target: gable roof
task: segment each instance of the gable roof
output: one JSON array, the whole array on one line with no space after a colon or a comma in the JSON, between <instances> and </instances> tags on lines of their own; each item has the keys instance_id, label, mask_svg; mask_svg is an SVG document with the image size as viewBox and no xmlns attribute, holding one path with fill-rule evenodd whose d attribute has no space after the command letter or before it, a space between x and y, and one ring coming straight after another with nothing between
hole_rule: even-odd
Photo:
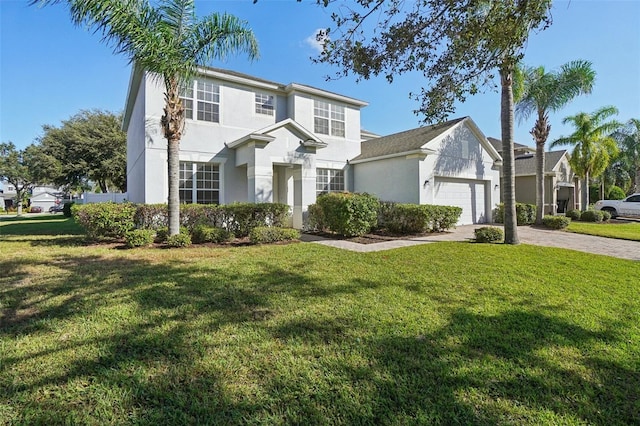
<instances>
[{"instance_id":1,"label":"gable roof","mask_svg":"<svg viewBox=\"0 0 640 426\"><path fill-rule=\"evenodd\" d=\"M536 156L532 154L515 158L515 175L519 176L530 175L536 175ZM555 151L545 152L545 173L553 172L563 157L568 154L568 150L559 150Z\"/></svg>"},{"instance_id":2,"label":"gable roof","mask_svg":"<svg viewBox=\"0 0 640 426\"><path fill-rule=\"evenodd\" d=\"M442 134L467 118L467 116L435 125L426 126L389 135L361 142L361 153L350 162L388 156L420 150L425 144Z\"/></svg>"},{"instance_id":3,"label":"gable roof","mask_svg":"<svg viewBox=\"0 0 640 426\"><path fill-rule=\"evenodd\" d=\"M275 137L271 136L270 133L280 128L285 127L298 133L304 140L300 140L300 144L309 147L323 148L328 145L312 132L308 130L291 118L286 119L256 131L250 133L240 138L226 144L227 147L234 149L239 147L251 141L260 141L267 143L274 141Z\"/></svg>"}]
</instances>

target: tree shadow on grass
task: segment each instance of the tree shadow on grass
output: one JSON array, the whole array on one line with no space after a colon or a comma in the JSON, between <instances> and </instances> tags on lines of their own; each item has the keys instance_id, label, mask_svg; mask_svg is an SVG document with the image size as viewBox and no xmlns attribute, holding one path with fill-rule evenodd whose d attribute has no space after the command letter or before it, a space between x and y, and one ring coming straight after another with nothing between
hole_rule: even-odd
<instances>
[{"instance_id":1,"label":"tree shadow on grass","mask_svg":"<svg viewBox=\"0 0 640 426\"><path fill-rule=\"evenodd\" d=\"M55 256L42 263L58 267L65 275L44 277L43 282L32 282L28 272L21 272L16 285L0 286L3 305L0 340L40 342L23 352L4 349L0 359L0 403L17 406L14 423L57 423L232 424L259 423L434 424L534 423L542 413L553 413L556 420L627 424L640 422L637 396L640 383L638 369L623 365L611 358L594 356L593 345L615 346L623 338L613 331L625 325L611 324L607 331L595 332L527 307L487 316L463 309L447 311L448 322L435 330L414 335L393 327L369 333L371 316L346 310L312 310L316 304L348 303L393 283L354 277L338 282L325 282L321 276L310 274L303 259L286 265L258 261L236 267L224 264L194 265L177 262L151 263L144 259L93 256ZM18 272L14 263L0 261L0 269ZM30 370L32 363L47 365L45 369ZM284 301L297 301L294 305L283 306Z\"/></svg>"},{"instance_id":2,"label":"tree shadow on grass","mask_svg":"<svg viewBox=\"0 0 640 426\"><path fill-rule=\"evenodd\" d=\"M542 421L549 412L554 413L556 421L585 422L589 424L637 424L640 420L640 371L590 354L595 344L616 342L615 331L594 332L556 318L536 312L510 311L491 317L458 309L452 315L448 324L435 332L413 336L379 336L360 342L352 348L366 360L353 363L333 359L319 362L325 374L341 377L342 389L334 390L331 400L343 415L359 423L382 424L471 424L534 423ZM287 340L307 340L314 344L335 342L346 330L363 325L342 318L306 322L294 321L272 330L276 337ZM313 388L313 384L302 381L293 385L298 389ZM562 356L552 356L555 351L576 358L565 361ZM284 385L277 380L270 385L276 390ZM312 410L303 414L310 416L318 414Z\"/></svg>"}]
</instances>

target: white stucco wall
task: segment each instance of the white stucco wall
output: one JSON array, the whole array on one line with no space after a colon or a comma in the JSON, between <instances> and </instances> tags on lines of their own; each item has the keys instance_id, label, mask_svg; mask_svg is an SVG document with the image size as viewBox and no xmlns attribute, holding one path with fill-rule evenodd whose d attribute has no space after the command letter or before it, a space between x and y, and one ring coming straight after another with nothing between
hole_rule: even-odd
<instances>
[{"instance_id":1,"label":"white stucco wall","mask_svg":"<svg viewBox=\"0 0 640 426\"><path fill-rule=\"evenodd\" d=\"M405 203L420 203L420 161L417 157L409 158L404 156L356 164L352 165L354 178L354 192L366 192L375 195L380 199L386 201L393 201Z\"/></svg>"},{"instance_id":2,"label":"white stucco wall","mask_svg":"<svg viewBox=\"0 0 640 426\"><path fill-rule=\"evenodd\" d=\"M127 192L130 201L138 203L145 202L145 184L146 180L145 173L146 132L145 127L145 103L146 85L141 83L134 104L132 113L126 133L127 133Z\"/></svg>"},{"instance_id":3,"label":"white stucco wall","mask_svg":"<svg viewBox=\"0 0 640 426\"><path fill-rule=\"evenodd\" d=\"M197 120L197 112L194 119L187 119L180 145L180 161L213 162L221 165L221 202L248 201L259 198L263 201L273 200L273 180L273 168L290 164L299 170L288 174L289 178L296 176L296 201L304 207L315 201L315 185L316 167L344 169L347 161L360 153L360 115L359 106L349 105L342 100L332 99L330 94L327 99L295 90L288 92L268 88L248 86L238 81L228 81L223 78L207 76L197 79L218 84L220 93L220 123L215 123ZM163 113L164 98L162 82L147 78L142 80L142 85L134 106L128 133L128 166L130 195L131 201L151 203L163 203L167 201L168 189L166 141L161 133L160 118ZM345 106L345 137L341 138L324 135L317 135L319 139L328 144L326 148L317 149L301 147L300 142L309 137L290 127L277 128L268 134L276 139L254 152L245 148L229 149L226 145L289 118L296 119L308 132L313 132L313 103L314 97ZM271 116L255 113L255 93L264 93L275 97L275 115ZM253 191L260 191L260 197L253 196Z\"/></svg>"}]
</instances>

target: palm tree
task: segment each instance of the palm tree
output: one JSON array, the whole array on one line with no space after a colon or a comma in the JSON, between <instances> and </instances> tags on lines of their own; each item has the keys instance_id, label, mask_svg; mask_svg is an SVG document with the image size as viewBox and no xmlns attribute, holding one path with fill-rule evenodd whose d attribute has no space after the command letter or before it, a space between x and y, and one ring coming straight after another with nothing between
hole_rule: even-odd
<instances>
[{"instance_id":1,"label":"palm tree","mask_svg":"<svg viewBox=\"0 0 640 426\"><path fill-rule=\"evenodd\" d=\"M185 125L184 107L180 99L180 87L191 80L197 73L198 66L207 64L216 59L222 59L231 53L244 52L252 59L258 56L257 41L246 23L231 15L214 13L198 20L195 14L194 0L159 0L154 8L148 0L31 0L32 4L50 4L63 2L68 4L73 22L77 25L87 26L102 34L104 42L113 46L114 52L125 55L137 70L147 72L165 86L165 104L161 121L162 132L168 143L168 180L169 234L174 235L179 232L179 145Z\"/></svg>"},{"instance_id":2,"label":"palm tree","mask_svg":"<svg viewBox=\"0 0 640 426\"><path fill-rule=\"evenodd\" d=\"M612 156L618 152L616 141L609 135L614 131L619 128L621 124L615 120L605 121L610 117L619 113L616 107L608 106L599 109L591 114L582 112L563 119L563 124L572 123L577 131L569 136L560 138L554 141L550 146L572 145L574 148L570 158L570 165L578 176L584 179L582 191L583 195L582 211L587 210L589 203L589 182L590 178L599 176L607 167Z\"/></svg>"},{"instance_id":3,"label":"palm tree","mask_svg":"<svg viewBox=\"0 0 640 426\"><path fill-rule=\"evenodd\" d=\"M528 119L534 112L537 116L535 124L530 133L533 137L536 144L536 224L542 224L545 195L544 191L545 145L550 133L549 112L555 112L561 109L577 96L590 93L594 83L596 73L593 71L591 61L577 60L562 65L558 71L547 71L542 67L525 67L521 66L515 76L518 81L514 85L518 88L515 92L516 102L516 113L521 121Z\"/></svg>"},{"instance_id":4,"label":"palm tree","mask_svg":"<svg viewBox=\"0 0 640 426\"><path fill-rule=\"evenodd\" d=\"M623 163L629 168L630 174L635 176L634 181L635 187L633 191L634 192L640 193L640 119L631 118L622 129L614 133L614 138L618 140L621 153L620 157Z\"/></svg>"}]
</instances>

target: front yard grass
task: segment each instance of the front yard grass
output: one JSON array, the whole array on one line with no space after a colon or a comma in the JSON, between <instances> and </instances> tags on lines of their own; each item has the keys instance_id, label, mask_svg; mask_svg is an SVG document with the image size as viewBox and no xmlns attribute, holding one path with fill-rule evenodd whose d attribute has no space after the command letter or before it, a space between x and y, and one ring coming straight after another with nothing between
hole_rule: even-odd
<instances>
[{"instance_id":1,"label":"front yard grass","mask_svg":"<svg viewBox=\"0 0 640 426\"><path fill-rule=\"evenodd\" d=\"M640 222L614 223L604 223L582 222L572 221L567 229L568 231L576 233L613 238L629 240L640 241Z\"/></svg>"},{"instance_id":2,"label":"front yard grass","mask_svg":"<svg viewBox=\"0 0 640 426\"><path fill-rule=\"evenodd\" d=\"M229 248L147 249L121 250L82 245L81 237L48 231L35 236L3 233L4 222L0 224L0 424L513 424L638 424L640 420L640 332L639 263L553 248L457 243L437 243L367 254L349 252L310 243Z\"/></svg>"}]
</instances>

